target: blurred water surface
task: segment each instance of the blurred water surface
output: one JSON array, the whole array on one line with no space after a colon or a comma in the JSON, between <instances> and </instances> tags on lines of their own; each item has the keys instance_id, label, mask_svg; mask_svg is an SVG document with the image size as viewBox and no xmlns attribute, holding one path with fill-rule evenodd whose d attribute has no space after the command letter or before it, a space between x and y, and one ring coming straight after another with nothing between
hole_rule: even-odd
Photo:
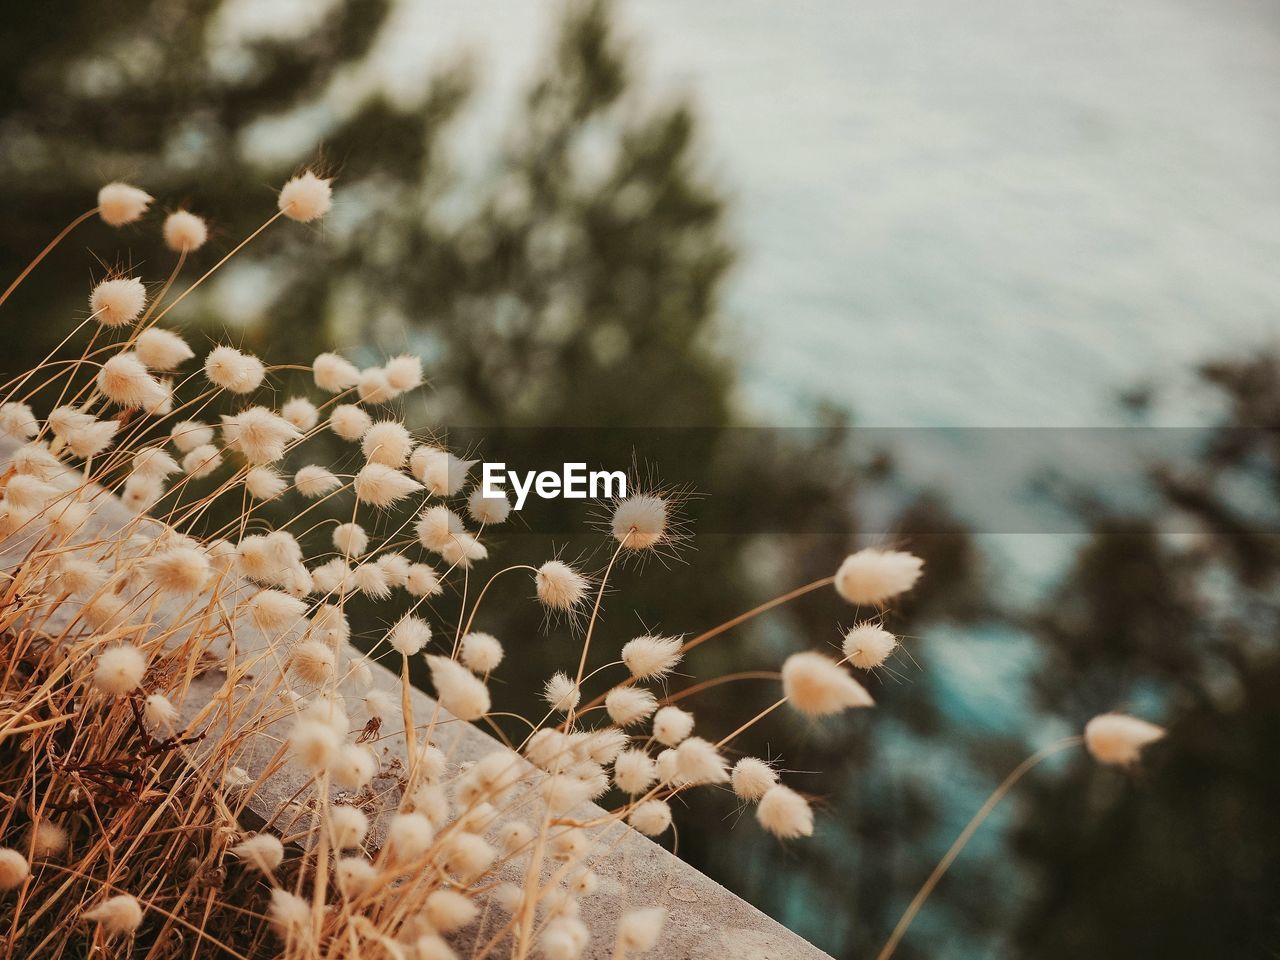
<instances>
[{"instance_id":1,"label":"blurred water surface","mask_svg":"<svg viewBox=\"0 0 1280 960\"><path fill-rule=\"evenodd\" d=\"M1192 424L1206 416L1198 396L1177 387L1193 363L1217 352L1274 344L1280 325L1280 11L1262 0L1081 0L1068 4L999 0L812 0L788 5L759 0L626 0L622 20L644 54L651 96L683 92L699 105L708 155L722 184L735 198L735 228L745 255L728 291L733 337L746 362L745 401L768 423L797 422L810 399L836 400L873 425L1110 425L1128 422L1115 396L1143 382L1174 383L1176 399L1158 410L1158 422ZM394 86L404 87L438 55L469 47L480 54L488 87L460 148L483 155L513 107L518 85L542 51L553 20L546 7L483 0L465 5L409 0L382 63Z\"/></svg>"}]
</instances>

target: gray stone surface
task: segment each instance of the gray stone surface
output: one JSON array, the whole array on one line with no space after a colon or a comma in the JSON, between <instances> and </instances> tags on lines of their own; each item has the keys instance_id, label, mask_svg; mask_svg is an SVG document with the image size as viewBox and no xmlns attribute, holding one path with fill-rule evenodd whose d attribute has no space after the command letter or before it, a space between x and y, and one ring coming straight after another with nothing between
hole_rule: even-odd
<instances>
[{"instance_id":1,"label":"gray stone surface","mask_svg":"<svg viewBox=\"0 0 1280 960\"><path fill-rule=\"evenodd\" d=\"M593 933L586 957L611 957L617 918L626 909L659 905L670 912L655 955L703 960L782 958L817 960L827 955L623 823L613 823L593 831L599 841L590 861L600 880L598 891L582 901L581 915ZM236 697L251 697L250 714L282 715L247 738L239 763L255 780L245 814L251 829L269 821L288 835L288 820L310 814L290 803L307 780L292 764L263 775L287 735L291 719L262 670L241 679ZM180 707L186 724L200 718L200 728L226 721L209 705L226 699L230 642L234 639L235 657L243 664L264 648L265 639L243 615L230 619L230 629L219 631L209 651L208 668L194 678ZM445 752L454 770L504 746L478 727L452 719L425 693L414 688L410 693L415 724L424 732L431 717L438 716L431 740ZM374 823L374 837L381 835L380 822L395 811L408 758L401 714L387 717L371 746L379 756L382 771L372 786L381 799L372 805L362 802ZM120 502L104 494L84 537L114 539L126 528L155 538L163 528L152 520L140 523ZM21 561L30 541L13 538L0 544L0 564L8 571ZM487 942L506 917L488 910L470 933L477 946ZM392 693L398 706L403 686L398 675L373 662L374 685ZM55 633L74 620L76 605L68 601L45 626ZM221 608L232 612L237 598L255 589L244 583L223 589ZM347 697L355 730L369 719L361 700ZM521 818L537 823L541 815L531 811L536 798L516 799ZM595 805L585 805L573 813L584 820L605 816ZM173 623L174 610L160 610L153 629L160 630ZM0 441L0 464L12 453L12 442ZM182 643L188 631L178 630L168 643ZM348 803L356 798L334 789L334 797ZM500 947L492 956L505 956L508 951ZM199 762L199 746L191 754Z\"/></svg>"}]
</instances>

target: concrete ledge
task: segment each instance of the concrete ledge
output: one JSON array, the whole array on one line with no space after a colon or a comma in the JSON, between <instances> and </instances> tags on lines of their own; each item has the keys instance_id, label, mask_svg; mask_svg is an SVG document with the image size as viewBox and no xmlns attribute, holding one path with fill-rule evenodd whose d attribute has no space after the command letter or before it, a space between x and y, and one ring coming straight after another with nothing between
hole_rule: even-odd
<instances>
[{"instance_id":1,"label":"concrete ledge","mask_svg":"<svg viewBox=\"0 0 1280 960\"><path fill-rule=\"evenodd\" d=\"M611 957L617 918L627 909L657 905L670 912L655 955L702 960L722 960L731 953L735 960L819 960L827 955L623 823L612 823L592 831L601 844L589 860L600 881L597 892L581 901L581 916L593 933L584 957ZM245 809L247 828L256 829L263 823L285 825L303 811L290 803L308 778L289 764L267 772L289 731L288 716L265 724L247 737L237 762L255 781ZM267 646L259 631L240 614L207 647L209 667L192 679L180 707L183 723L201 729L224 722L215 706L228 698L228 661L232 640L237 663L263 653ZM402 689L399 676L373 662L373 685L392 694L398 709L385 718L376 740L368 744L378 754L382 771L372 784L372 802L360 801L373 824L372 838L380 841L387 818L396 811L409 761L399 706ZM451 775L488 753L508 749L479 728L452 718L430 697L416 688L410 694L415 722L424 731L429 718L439 716L431 738L448 757ZM117 499L102 493L91 522L75 537L79 542L117 538L124 529L155 539L164 529L157 521L139 522ZM258 678L241 677L236 697L250 697L250 714L264 717L280 712L281 702ZM507 919L487 909L477 925L452 938L456 945L485 944ZM0 567L9 572L20 563L32 541L19 536L0 543ZM42 627L57 634L75 620L79 605L67 600ZM220 606L232 611L236 601L256 589L245 583L222 584ZM178 610L160 609L155 616L150 635L157 636L176 624ZM357 731L370 717L362 702L348 697L348 708ZM524 783L522 819L540 818L531 805L540 803ZM573 813L585 821L606 815L603 809L586 804ZM0 464L6 463L14 448L12 440L0 440ZM171 646L185 641L191 630L179 630L167 641ZM351 803L351 793L334 789L333 797ZM213 602L208 593L186 609ZM202 760L198 745L190 749L195 762ZM72 487L79 479L69 474L64 483ZM346 649L352 658L361 655L353 648Z\"/></svg>"}]
</instances>

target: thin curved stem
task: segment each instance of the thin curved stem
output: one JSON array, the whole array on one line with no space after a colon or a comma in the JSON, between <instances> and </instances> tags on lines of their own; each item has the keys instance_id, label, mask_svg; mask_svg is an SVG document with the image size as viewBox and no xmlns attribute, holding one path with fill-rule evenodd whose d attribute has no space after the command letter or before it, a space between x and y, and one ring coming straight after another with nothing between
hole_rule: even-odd
<instances>
[{"instance_id":1,"label":"thin curved stem","mask_svg":"<svg viewBox=\"0 0 1280 960\"><path fill-rule=\"evenodd\" d=\"M0 305L2 305L40 262L76 227L97 213L99 208L95 206L76 217L57 234L27 265L0 296Z\"/></svg>"},{"instance_id":2,"label":"thin curved stem","mask_svg":"<svg viewBox=\"0 0 1280 960\"><path fill-rule=\"evenodd\" d=\"M891 957L917 914L938 883L978 829L1003 798L1020 780L1023 776L1045 759L1064 750L1077 746L1083 742L1083 737L1073 736L1059 741L1036 752L1019 764L992 793L966 826L926 880L909 905L885 945L877 956L877 960L887 960Z\"/></svg>"}]
</instances>

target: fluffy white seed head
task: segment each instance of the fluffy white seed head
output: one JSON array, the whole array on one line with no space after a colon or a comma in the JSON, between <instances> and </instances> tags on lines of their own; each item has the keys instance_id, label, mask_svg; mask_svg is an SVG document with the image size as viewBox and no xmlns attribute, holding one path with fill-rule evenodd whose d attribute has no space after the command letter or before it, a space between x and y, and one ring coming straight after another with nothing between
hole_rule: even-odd
<instances>
[{"instance_id":1,"label":"fluffy white seed head","mask_svg":"<svg viewBox=\"0 0 1280 960\"><path fill-rule=\"evenodd\" d=\"M107 936L132 934L140 925L143 918L143 910L137 899L129 895L117 895L105 899L92 908L83 912L80 916L86 920L98 923Z\"/></svg>"},{"instance_id":2,"label":"fluffy white seed head","mask_svg":"<svg viewBox=\"0 0 1280 960\"><path fill-rule=\"evenodd\" d=\"M229 849L232 855L254 867L267 876L271 876L284 860L284 849L280 839L270 834L255 834Z\"/></svg>"},{"instance_id":3,"label":"fluffy white seed head","mask_svg":"<svg viewBox=\"0 0 1280 960\"><path fill-rule=\"evenodd\" d=\"M653 693L646 689L633 686L619 686L609 691L605 699L606 709L612 721L622 727L630 726L645 720L653 714L657 708L656 698Z\"/></svg>"},{"instance_id":4,"label":"fluffy white seed head","mask_svg":"<svg viewBox=\"0 0 1280 960\"><path fill-rule=\"evenodd\" d=\"M143 564L144 573L159 593L182 596L198 593L205 585L211 573L211 568L208 558L202 550L189 546L178 546L158 552Z\"/></svg>"},{"instance_id":5,"label":"fluffy white seed head","mask_svg":"<svg viewBox=\"0 0 1280 960\"><path fill-rule=\"evenodd\" d=\"M312 928L312 909L310 901L278 887L271 890L268 912L269 920L277 935L286 940L309 939Z\"/></svg>"},{"instance_id":6,"label":"fluffy white seed head","mask_svg":"<svg viewBox=\"0 0 1280 960\"><path fill-rule=\"evenodd\" d=\"M358 557L363 555L368 548L369 540L367 533L361 525L353 522L347 522L338 525L334 530L332 540L335 547L338 551L349 557Z\"/></svg>"},{"instance_id":7,"label":"fluffy white seed head","mask_svg":"<svg viewBox=\"0 0 1280 960\"><path fill-rule=\"evenodd\" d=\"M436 833L430 821L420 813L400 813L392 817L387 829L386 842L389 851L394 860L402 863L412 861L422 856L430 847Z\"/></svg>"},{"instance_id":8,"label":"fluffy white seed head","mask_svg":"<svg viewBox=\"0 0 1280 960\"><path fill-rule=\"evenodd\" d=\"M331 777L337 785L356 790L362 790L378 773L378 764L376 758L367 748L357 744L343 744L330 766Z\"/></svg>"},{"instance_id":9,"label":"fluffy white seed head","mask_svg":"<svg viewBox=\"0 0 1280 960\"><path fill-rule=\"evenodd\" d=\"M842 647L845 657L856 667L869 670L882 665L895 648L897 641L893 634L877 624L868 622L854 627L847 632Z\"/></svg>"},{"instance_id":10,"label":"fluffy white seed head","mask_svg":"<svg viewBox=\"0 0 1280 960\"><path fill-rule=\"evenodd\" d=\"M66 434L67 444L75 455L82 458L94 457L109 447L119 427L119 422L114 420L94 421L73 429Z\"/></svg>"},{"instance_id":11,"label":"fluffy white seed head","mask_svg":"<svg viewBox=\"0 0 1280 960\"><path fill-rule=\"evenodd\" d=\"M15 889L23 884L27 879L30 873L30 866L24 855L16 850L9 848L0 848L0 891L6 891Z\"/></svg>"},{"instance_id":12,"label":"fluffy white seed head","mask_svg":"<svg viewBox=\"0 0 1280 960\"><path fill-rule=\"evenodd\" d=\"M327 469L318 465L308 465L299 469L294 477L295 486L300 494L309 499L314 499L320 497L337 489L341 486L341 480Z\"/></svg>"},{"instance_id":13,"label":"fluffy white seed head","mask_svg":"<svg viewBox=\"0 0 1280 960\"><path fill-rule=\"evenodd\" d=\"M571 611L584 602L587 597L589 586L587 578L560 560L551 560L542 564L534 577L538 599L550 609L560 611Z\"/></svg>"},{"instance_id":14,"label":"fluffy white seed head","mask_svg":"<svg viewBox=\"0 0 1280 960\"><path fill-rule=\"evenodd\" d=\"M620 957L626 953L639 953L649 951L656 945L666 919L667 911L660 906L625 912L618 921L617 942Z\"/></svg>"},{"instance_id":15,"label":"fluffy white seed head","mask_svg":"<svg viewBox=\"0 0 1280 960\"><path fill-rule=\"evenodd\" d=\"M581 920L573 916L558 916L546 923L539 941L542 953L549 960L579 960L589 940L589 930Z\"/></svg>"},{"instance_id":16,"label":"fluffy white seed head","mask_svg":"<svg viewBox=\"0 0 1280 960\"><path fill-rule=\"evenodd\" d=\"M835 574L835 589L847 601L856 605L872 605L879 606L911 589L922 574L923 560L907 552L866 548L845 558Z\"/></svg>"},{"instance_id":17,"label":"fluffy white seed head","mask_svg":"<svg viewBox=\"0 0 1280 960\"><path fill-rule=\"evenodd\" d=\"M362 451L367 461L386 465L397 469L404 465L413 447L413 440L408 430L400 423L391 419L373 423L364 434L361 440Z\"/></svg>"},{"instance_id":18,"label":"fluffy white seed head","mask_svg":"<svg viewBox=\"0 0 1280 960\"><path fill-rule=\"evenodd\" d=\"M31 829L29 839L32 849L32 856L39 859L50 859L61 855L67 850L69 843L69 837L65 828L58 824L46 819L36 821Z\"/></svg>"},{"instance_id":19,"label":"fluffy white seed head","mask_svg":"<svg viewBox=\"0 0 1280 960\"><path fill-rule=\"evenodd\" d=\"M430 626L426 621L411 614L406 614L395 623L388 634L388 641L391 647L405 656L412 656L420 652L430 641L432 632Z\"/></svg>"},{"instance_id":20,"label":"fluffy white seed head","mask_svg":"<svg viewBox=\"0 0 1280 960\"><path fill-rule=\"evenodd\" d=\"M181 452L189 452L201 446L211 444L214 438L214 432L212 427L200 421L186 420L174 424L170 432L170 436L175 447Z\"/></svg>"},{"instance_id":21,"label":"fluffy white seed head","mask_svg":"<svg viewBox=\"0 0 1280 960\"><path fill-rule=\"evenodd\" d=\"M502 824L498 831L498 841L503 851L509 855L514 854L529 847L536 836L536 831L528 824L522 821L513 820Z\"/></svg>"},{"instance_id":22,"label":"fluffy white seed head","mask_svg":"<svg viewBox=\"0 0 1280 960\"><path fill-rule=\"evenodd\" d=\"M349 898L356 898L362 896L372 890L378 879L378 870L367 860L362 857L352 856L338 859L334 868L337 885L340 891Z\"/></svg>"},{"instance_id":23,"label":"fluffy white seed head","mask_svg":"<svg viewBox=\"0 0 1280 960\"><path fill-rule=\"evenodd\" d=\"M330 805L327 816L331 839L334 847L339 850L355 848L362 844L369 828L369 818L359 809L350 805Z\"/></svg>"},{"instance_id":24,"label":"fluffy white seed head","mask_svg":"<svg viewBox=\"0 0 1280 960\"><path fill-rule=\"evenodd\" d=\"M153 199L149 194L138 188L118 181L105 184L98 192L98 212L103 221L114 227L123 226L136 221L142 217Z\"/></svg>"},{"instance_id":25,"label":"fluffy white seed head","mask_svg":"<svg viewBox=\"0 0 1280 960\"><path fill-rule=\"evenodd\" d=\"M415 532L419 541L425 549L439 553L443 551L457 538L463 535L465 530L462 520L454 512L443 506L437 505L424 509L415 525Z\"/></svg>"},{"instance_id":26,"label":"fluffy white seed head","mask_svg":"<svg viewBox=\"0 0 1280 960\"><path fill-rule=\"evenodd\" d=\"M194 252L204 245L208 238L208 230L205 221L200 217L185 210L178 210L168 215L163 225L163 237L167 246L176 252Z\"/></svg>"},{"instance_id":27,"label":"fluffy white seed head","mask_svg":"<svg viewBox=\"0 0 1280 960\"><path fill-rule=\"evenodd\" d=\"M250 495L257 500L271 500L281 495L287 487L287 482L279 473L269 466L258 466L249 470L245 478L245 486Z\"/></svg>"},{"instance_id":28,"label":"fluffy white seed head","mask_svg":"<svg viewBox=\"0 0 1280 960\"><path fill-rule=\"evenodd\" d=\"M439 496L454 496L465 486L471 468L478 461L459 458L453 454L428 445L422 445L415 450L411 459L411 469L432 494Z\"/></svg>"},{"instance_id":29,"label":"fluffy white seed head","mask_svg":"<svg viewBox=\"0 0 1280 960\"><path fill-rule=\"evenodd\" d=\"M643 750L629 749L620 753L614 762L614 780L619 789L628 794L634 796L642 794L653 784L657 777L655 765L652 759Z\"/></svg>"},{"instance_id":30,"label":"fluffy white seed head","mask_svg":"<svg viewBox=\"0 0 1280 960\"><path fill-rule=\"evenodd\" d=\"M385 371L379 367L372 367L361 371L356 387L358 396L361 402L367 404L380 404L389 402L396 396L396 392L390 383Z\"/></svg>"},{"instance_id":31,"label":"fluffy white seed head","mask_svg":"<svg viewBox=\"0 0 1280 960\"><path fill-rule=\"evenodd\" d=\"M493 671L501 663L504 653L501 643L491 634L476 631L469 633L462 638L460 654L463 663L475 673L487 674Z\"/></svg>"},{"instance_id":32,"label":"fluffy white seed head","mask_svg":"<svg viewBox=\"0 0 1280 960\"><path fill-rule=\"evenodd\" d=\"M291 179L282 187L278 200L278 208L288 218L304 223L313 221L323 216L330 210L332 203L331 180L320 178L309 170Z\"/></svg>"},{"instance_id":33,"label":"fluffy white seed head","mask_svg":"<svg viewBox=\"0 0 1280 960\"><path fill-rule=\"evenodd\" d=\"M460 719L470 721L478 720L490 710L490 695L484 683L461 664L441 656L428 656L427 660L438 699L444 708Z\"/></svg>"},{"instance_id":34,"label":"fluffy white seed head","mask_svg":"<svg viewBox=\"0 0 1280 960\"><path fill-rule=\"evenodd\" d=\"M629 824L641 833L651 837L658 836L665 832L671 825L671 812L667 802L655 799L645 801L637 805L631 812L627 819Z\"/></svg>"},{"instance_id":35,"label":"fluffy white seed head","mask_svg":"<svg viewBox=\"0 0 1280 960\"><path fill-rule=\"evenodd\" d=\"M329 425L333 432L343 439L351 441L359 441L372 424L372 419L363 409L351 404L342 404L335 407L330 416Z\"/></svg>"},{"instance_id":36,"label":"fluffy white seed head","mask_svg":"<svg viewBox=\"0 0 1280 960\"><path fill-rule=\"evenodd\" d=\"M1107 713L1092 718L1085 726L1084 735L1086 746L1092 756L1099 762L1111 765L1129 766L1139 761L1142 749L1166 736L1166 729L1141 719L1120 713Z\"/></svg>"},{"instance_id":37,"label":"fluffy white seed head","mask_svg":"<svg viewBox=\"0 0 1280 960\"><path fill-rule=\"evenodd\" d=\"M16 402L8 402L0 405L0 431L10 437L17 439L29 439L35 436L39 430L39 424L30 408L27 404Z\"/></svg>"},{"instance_id":38,"label":"fluffy white seed head","mask_svg":"<svg viewBox=\"0 0 1280 960\"><path fill-rule=\"evenodd\" d=\"M222 465L222 455L214 444L202 444L192 449L183 457L182 464L183 470L194 479L200 479L210 476Z\"/></svg>"},{"instance_id":39,"label":"fluffy white seed head","mask_svg":"<svg viewBox=\"0 0 1280 960\"><path fill-rule=\"evenodd\" d=\"M140 361L151 370L169 371L177 369L181 364L194 357L194 353L182 337L171 331L157 327L150 327L139 334L135 343L135 351Z\"/></svg>"},{"instance_id":40,"label":"fluffy white seed head","mask_svg":"<svg viewBox=\"0 0 1280 960\"><path fill-rule=\"evenodd\" d=\"M376 599L385 599L391 595L391 584L384 569L375 562L364 562L356 565L351 574L351 583L357 591L366 596Z\"/></svg>"},{"instance_id":41,"label":"fluffy white seed head","mask_svg":"<svg viewBox=\"0 0 1280 960\"><path fill-rule=\"evenodd\" d=\"M284 418L262 406L254 406L232 417L223 417L224 431L228 446L234 445L244 456L249 463L257 465L277 462L283 457L288 444L299 439L301 435L297 429Z\"/></svg>"},{"instance_id":42,"label":"fluffy white seed head","mask_svg":"<svg viewBox=\"0 0 1280 960\"><path fill-rule=\"evenodd\" d=\"M634 678L642 680L662 677L670 673L679 662L682 656L680 652L681 642L679 638L650 635L644 635L628 642L622 647L621 658Z\"/></svg>"},{"instance_id":43,"label":"fluffy white seed head","mask_svg":"<svg viewBox=\"0 0 1280 960\"><path fill-rule=\"evenodd\" d=\"M322 353L316 357L313 363L313 374L317 387L329 393L340 393L355 386L358 382L360 374L356 366L336 353Z\"/></svg>"},{"instance_id":44,"label":"fluffy white seed head","mask_svg":"<svg viewBox=\"0 0 1280 960\"><path fill-rule=\"evenodd\" d=\"M319 413L315 405L305 398L295 397L288 400L281 408L281 416L295 428L299 431L306 432L315 428L319 420Z\"/></svg>"},{"instance_id":45,"label":"fluffy white seed head","mask_svg":"<svg viewBox=\"0 0 1280 960\"><path fill-rule=\"evenodd\" d=\"M330 645L318 640L308 640L295 645L291 654L289 664L291 672L303 683L317 685L325 683L333 677L335 669L335 655Z\"/></svg>"},{"instance_id":46,"label":"fluffy white seed head","mask_svg":"<svg viewBox=\"0 0 1280 960\"><path fill-rule=\"evenodd\" d=\"M265 589L257 592L246 603L247 610L252 620L265 634L277 634L303 622L307 607L304 601L277 590Z\"/></svg>"},{"instance_id":47,"label":"fluffy white seed head","mask_svg":"<svg viewBox=\"0 0 1280 960\"><path fill-rule=\"evenodd\" d=\"M685 783L695 785L723 783L729 780L729 774L726 763L713 744L699 737L689 737L681 742L676 749L678 774Z\"/></svg>"},{"instance_id":48,"label":"fluffy white seed head","mask_svg":"<svg viewBox=\"0 0 1280 960\"><path fill-rule=\"evenodd\" d=\"M96 382L99 392L108 399L124 408L153 408L167 397L166 389L148 373L147 369L132 351L125 351L109 358L98 371Z\"/></svg>"},{"instance_id":49,"label":"fluffy white seed head","mask_svg":"<svg viewBox=\"0 0 1280 960\"><path fill-rule=\"evenodd\" d=\"M435 571L429 564L411 564L406 574L405 587L410 594L419 597L435 596L443 592L443 588Z\"/></svg>"},{"instance_id":50,"label":"fluffy white seed head","mask_svg":"<svg viewBox=\"0 0 1280 960\"><path fill-rule=\"evenodd\" d=\"M341 744L341 737L330 724L315 719L301 719L295 723L290 735L289 745L292 755L301 765L317 774L327 769L336 756Z\"/></svg>"},{"instance_id":51,"label":"fluffy white seed head","mask_svg":"<svg viewBox=\"0 0 1280 960\"><path fill-rule=\"evenodd\" d=\"M742 799L753 802L760 800L770 788L778 782L777 773L766 763L754 757L743 757L733 767L731 778L732 786L736 795Z\"/></svg>"},{"instance_id":52,"label":"fluffy white seed head","mask_svg":"<svg viewBox=\"0 0 1280 960\"><path fill-rule=\"evenodd\" d=\"M580 690L578 684L566 674L562 672L557 672L547 680L544 686L543 698L554 711L567 713L578 705L580 698Z\"/></svg>"},{"instance_id":53,"label":"fluffy white seed head","mask_svg":"<svg viewBox=\"0 0 1280 960\"><path fill-rule=\"evenodd\" d=\"M93 677L93 685L102 693L118 696L128 693L137 688L141 683L147 669L147 661L142 652L132 645L123 644L104 651L98 658Z\"/></svg>"},{"instance_id":54,"label":"fluffy white seed head","mask_svg":"<svg viewBox=\"0 0 1280 960\"><path fill-rule=\"evenodd\" d=\"M353 486L358 501L380 508L388 507L421 488L417 481L393 468L380 463L367 463L356 475Z\"/></svg>"},{"instance_id":55,"label":"fluffy white seed head","mask_svg":"<svg viewBox=\"0 0 1280 960\"><path fill-rule=\"evenodd\" d=\"M147 304L147 289L136 276L117 276L113 279L103 281L96 286L88 299L88 307L102 326L126 326L142 315L142 310Z\"/></svg>"},{"instance_id":56,"label":"fluffy white seed head","mask_svg":"<svg viewBox=\"0 0 1280 960\"><path fill-rule=\"evenodd\" d=\"M152 730L166 733L173 730L179 718L178 708L166 697L160 694L152 694L145 699L143 707L143 717L147 726Z\"/></svg>"},{"instance_id":57,"label":"fluffy white seed head","mask_svg":"<svg viewBox=\"0 0 1280 960\"><path fill-rule=\"evenodd\" d=\"M428 896L425 907L425 911L428 919L434 927L443 932L451 932L467 925L478 915L478 909L471 899L456 890L441 889L434 892Z\"/></svg>"},{"instance_id":58,"label":"fluffy white seed head","mask_svg":"<svg viewBox=\"0 0 1280 960\"><path fill-rule=\"evenodd\" d=\"M643 494L629 497L620 501L614 510L610 524L614 538L626 549L639 551L654 548L666 537L668 524L668 508L665 500L655 495Z\"/></svg>"},{"instance_id":59,"label":"fluffy white seed head","mask_svg":"<svg viewBox=\"0 0 1280 960\"><path fill-rule=\"evenodd\" d=\"M658 742L668 746L676 746L691 734L694 727L694 718L692 714L678 707L672 706L665 706L658 710L654 716L653 725L653 735Z\"/></svg>"},{"instance_id":60,"label":"fluffy white seed head","mask_svg":"<svg viewBox=\"0 0 1280 960\"><path fill-rule=\"evenodd\" d=\"M265 368L258 358L231 347L223 345L214 348L206 357L204 364L204 373L211 383L233 393L242 394L251 392L260 386L265 375Z\"/></svg>"},{"instance_id":61,"label":"fluffy white seed head","mask_svg":"<svg viewBox=\"0 0 1280 960\"><path fill-rule=\"evenodd\" d=\"M875 703L867 692L843 667L824 655L812 652L802 652L790 656L783 664L782 679L784 694L793 707L811 716L823 716L837 713L851 707L871 707Z\"/></svg>"},{"instance_id":62,"label":"fluffy white seed head","mask_svg":"<svg viewBox=\"0 0 1280 960\"><path fill-rule=\"evenodd\" d=\"M478 523L489 525L501 524L507 520L511 511L511 503L506 495L491 497L484 496L482 487L475 487L468 496L468 513Z\"/></svg>"},{"instance_id":63,"label":"fluffy white seed head","mask_svg":"<svg viewBox=\"0 0 1280 960\"><path fill-rule=\"evenodd\" d=\"M812 836L814 821L812 811L807 801L798 793L783 785L775 785L766 792L757 806L756 815L758 822L769 832L782 839Z\"/></svg>"},{"instance_id":64,"label":"fluffy white seed head","mask_svg":"<svg viewBox=\"0 0 1280 960\"><path fill-rule=\"evenodd\" d=\"M400 393L415 389L423 383L422 361L417 356L409 355L400 355L391 359L385 364L384 369L388 381L393 389Z\"/></svg>"}]
</instances>

